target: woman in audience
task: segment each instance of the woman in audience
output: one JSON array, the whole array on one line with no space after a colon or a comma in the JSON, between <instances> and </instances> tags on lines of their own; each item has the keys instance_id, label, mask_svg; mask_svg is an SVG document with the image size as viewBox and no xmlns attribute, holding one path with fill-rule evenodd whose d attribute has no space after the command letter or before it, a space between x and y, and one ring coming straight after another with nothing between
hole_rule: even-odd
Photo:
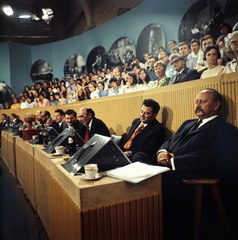
<instances>
[{"instance_id":1,"label":"woman in audience","mask_svg":"<svg viewBox=\"0 0 238 240\"><path fill-rule=\"evenodd\" d=\"M126 83L125 79L121 77L121 75L122 69L119 67L115 67L113 71L114 75L114 76L117 80L117 83L119 87L121 87L125 85Z\"/></svg>"},{"instance_id":2,"label":"woman in audience","mask_svg":"<svg viewBox=\"0 0 238 240\"><path fill-rule=\"evenodd\" d=\"M34 100L34 95L31 91L28 93L28 97L30 97L33 102Z\"/></svg>"},{"instance_id":3,"label":"woman in audience","mask_svg":"<svg viewBox=\"0 0 238 240\"><path fill-rule=\"evenodd\" d=\"M91 93L88 86L86 86L85 88L84 86L85 95L85 99L91 99L90 96Z\"/></svg>"},{"instance_id":4,"label":"woman in audience","mask_svg":"<svg viewBox=\"0 0 238 240\"><path fill-rule=\"evenodd\" d=\"M11 105L7 102L4 103L4 108L2 109L10 109L11 107Z\"/></svg>"},{"instance_id":5,"label":"woman in audience","mask_svg":"<svg viewBox=\"0 0 238 240\"><path fill-rule=\"evenodd\" d=\"M105 86L105 85L104 81L100 81L97 86L98 86L98 93L99 97L103 97L107 96L107 91L104 90Z\"/></svg>"},{"instance_id":6,"label":"woman in audience","mask_svg":"<svg viewBox=\"0 0 238 240\"><path fill-rule=\"evenodd\" d=\"M25 86L24 89L24 91L29 92L30 91L30 87L29 86Z\"/></svg>"},{"instance_id":7,"label":"woman in audience","mask_svg":"<svg viewBox=\"0 0 238 240\"><path fill-rule=\"evenodd\" d=\"M51 106L58 105L58 102L56 100L54 95L50 95L50 104Z\"/></svg>"},{"instance_id":8,"label":"woman in audience","mask_svg":"<svg viewBox=\"0 0 238 240\"><path fill-rule=\"evenodd\" d=\"M58 103L59 105L60 96L60 92L58 92L54 94L55 99Z\"/></svg>"},{"instance_id":9,"label":"woman in audience","mask_svg":"<svg viewBox=\"0 0 238 240\"><path fill-rule=\"evenodd\" d=\"M82 84L77 82L76 85L75 83L76 89L74 90L75 92L75 97L78 98L78 93L82 87Z\"/></svg>"},{"instance_id":10,"label":"woman in audience","mask_svg":"<svg viewBox=\"0 0 238 240\"><path fill-rule=\"evenodd\" d=\"M84 86L88 86L88 85L90 82L90 76L88 75L86 75L86 83L85 81Z\"/></svg>"},{"instance_id":11,"label":"woman in audience","mask_svg":"<svg viewBox=\"0 0 238 240\"><path fill-rule=\"evenodd\" d=\"M220 65L218 65L218 61L216 60L220 59L220 52L218 47L214 45L211 45L206 48L204 55L204 60L206 60L208 64L208 69L203 72L200 78L202 79L205 78L216 76L221 74L223 70L224 67Z\"/></svg>"},{"instance_id":12,"label":"woman in audience","mask_svg":"<svg viewBox=\"0 0 238 240\"><path fill-rule=\"evenodd\" d=\"M127 74L126 81L126 85L121 88L119 93L121 94L126 93L134 92L137 91L137 78L135 73L134 72L130 72Z\"/></svg>"},{"instance_id":13,"label":"woman in audience","mask_svg":"<svg viewBox=\"0 0 238 240\"><path fill-rule=\"evenodd\" d=\"M11 109L20 109L20 104L18 99L17 98L13 98L13 104L11 105Z\"/></svg>"},{"instance_id":14,"label":"woman in audience","mask_svg":"<svg viewBox=\"0 0 238 240\"><path fill-rule=\"evenodd\" d=\"M96 83L92 82L91 83L90 82L88 86L91 93L90 92L90 97L91 99L95 98L99 98L99 96L96 90L97 86Z\"/></svg>"},{"instance_id":15,"label":"woman in audience","mask_svg":"<svg viewBox=\"0 0 238 240\"><path fill-rule=\"evenodd\" d=\"M60 88L61 91L66 92L66 88L65 85L61 85Z\"/></svg>"},{"instance_id":16,"label":"woman in audience","mask_svg":"<svg viewBox=\"0 0 238 240\"><path fill-rule=\"evenodd\" d=\"M85 99L85 93L84 88L81 88L78 92L78 96L76 97L78 101L86 100Z\"/></svg>"},{"instance_id":17,"label":"woman in audience","mask_svg":"<svg viewBox=\"0 0 238 240\"><path fill-rule=\"evenodd\" d=\"M137 78L138 80L139 78L139 73L140 67L138 63L133 63L131 67L133 72L136 74ZM139 84L139 81L138 82Z\"/></svg>"},{"instance_id":18,"label":"woman in audience","mask_svg":"<svg viewBox=\"0 0 238 240\"><path fill-rule=\"evenodd\" d=\"M24 96L27 98L29 96L28 91L24 91L23 93L23 97Z\"/></svg>"},{"instance_id":19,"label":"woman in audience","mask_svg":"<svg viewBox=\"0 0 238 240\"><path fill-rule=\"evenodd\" d=\"M35 107L35 103L30 96L27 98L28 106L28 108L34 108Z\"/></svg>"},{"instance_id":20,"label":"woman in audience","mask_svg":"<svg viewBox=\"0 0 238 240\"><path fill-rule=\"evenodd\" d=\"M138 91L146 90L152 88L154 82L152 81L151 81L148 71L144 68L143 68L139 70L138 75L139 75L138 82L139 82L138 87Z\"/></svg>"},{"instance_id":21,"label":"woman in audience","mask_svg":"<svg viewBox=\"0 0 238 240\"><path fill-rule=\"evenodd\" d=\"M223 73L228 73L237 72L238 70L238 31L234 31L234 32L228 35L228 48L233 52L235 56L232 61L228 62L225 67Z\"/></svg>"},{"instance_id":22,"label":"woman in audience","mask_svg":"<svg viewBox=\"0 0 238 240\"><path fill-rule=\"evenodd\" d=\"M34 93L32 94L34 95L36 91L35 86L36 85L32 85L31 88L30 92Z\"/></svg>"},{"instance_id":23,"label":"woman in audience","mask_svg":"<svg viewBox=\"0 0 238 240\"><path fill-rule=\"evenodd\" d=\"M166 65L161 61L157 61L154 65L155 72L158 77L160 78L154 82L152 88L156 88L164 86L167 86L169 82L170 78L165 75L166 69Z\"/></svg>"},{"instance_id":24,"label":"woman in audience","mask_svg":"<svg viewBox=\"0 0 238 240\"><path fill-rule=\"evenodd\" d=\"M67 93L67 99L66 104L76 102L76 98L74 96L75 92L73 90L69 90Z\"/></svg>"},{"instance_id":25,"label":"woman in audience","mask_svg":"<svg viewBox=\"0 0 238 240\"><path fill-rule=\"evenodd\" d=\"M59 105L66 104L67 99L66 98L66 91L61 91L60 94Z\"/></svg>"}]
</instances>

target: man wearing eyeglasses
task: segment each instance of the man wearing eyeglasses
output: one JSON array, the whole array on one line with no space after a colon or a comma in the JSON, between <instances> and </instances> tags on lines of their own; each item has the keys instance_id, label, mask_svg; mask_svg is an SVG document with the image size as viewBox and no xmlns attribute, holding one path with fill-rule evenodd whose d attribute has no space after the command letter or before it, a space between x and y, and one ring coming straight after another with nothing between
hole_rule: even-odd
<instances>
[{"instance_id":1,"label":"man wearing eyeglasses","mask_svg":"<svg viewBox=\"0 0 238 240\"><path fill-rule=\"evenodd\" d=\"M197 79L201 78L200 77L199 73L196 70L192 69L189 68L185 66L185 60L182 55L176 54L172 54L170 57L170 63L173 67L175 71L175 75L171 78L168 85L177 84L175 83L180 83Z\"/></svg>"},{"instance_id":2,"label":"man wearing eyeglasses","mask_svg":"<svg viewBox=\"0 0 238 240\"><path fill-rule=\"evenodd\" d=\"M165 75L170 78L174 75L174 70L172 65L170 64L169 55L167 52L162 52L159 54L159 58L158 60L162 62L166 65L166 70Z\"/></svg>"},{"instance_id":3,"label":"man wearing eyeglasses","mask_svg":"<svg viewBox=\"0 0 238 240\"><path fill-rule=\"evenodd\" d=\"M232 61L228 62L226 65L223 73L227 73L238 72L238 40L238 31L236 31L228 35L228 46L233 52L235 56Z\"/></svg>"}]
</instances>

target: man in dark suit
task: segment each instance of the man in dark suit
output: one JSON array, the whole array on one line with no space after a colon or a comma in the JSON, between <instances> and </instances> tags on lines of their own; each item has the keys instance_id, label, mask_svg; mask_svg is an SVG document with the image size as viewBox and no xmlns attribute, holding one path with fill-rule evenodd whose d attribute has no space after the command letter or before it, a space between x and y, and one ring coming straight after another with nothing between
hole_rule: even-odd
<instances>
[{"instance_id":1,"label":"man in dark suit","mask_svg":"<svg viewBox=\"0 0 238 240\"><path fill-rule=\"evenodd\" d=\"M13 113L10 115L11 123L10 125L14 128L19 128L19 126L23 123L19 118L18 120L18 116L15 114Z\"/></svg>"},{"instance_id":2,"label":"man in dark suit","mask_svg":"<svg viewBox=\"0 0 238 240\"><path fill-rule=\"evenodd\" d=\"M2 121L0 124L0 130L4 130L5 128L9 126L9 120L7 119L7 115L5 114L3 114L1 115Z\"/></svg>"},{"instance_id":3,"label":"man in dark suit","mask_svg":"<svg viewBox=\"0 0 238 240\"><path fill-rule=\"evenodd\" d=\"M193 200L194 186L188 185L183 183L182 179L201 178L220 178L218 186L224 203L229 202L228 206L236 206L231 204L237 196L237 170L238 154L237 150L238 142L238 133L235 127L229 124L218 115L221 102L221 96L215 89L205 89L196 96L195 112L199 119L193 120L188 120L183 123L174 135L161 146L157 154L157 160L160 165L169 167L173 170L162 175L162 185L164 208L164 226L169 225L168 232L165 228L165 234L171 234L171 229L178 227L178 239L185 239L184 235L189 227L183 224L184 228L177 224L178 221L182 222L181 216L188 221L185 216L193 212L192 207ZM189 216L190 220L193 218Z\"/></svg>"},{"instance_id":4,"label":"man in dark suit","mask_svg":"<svg viewBox=\"0 0 238 240\"><path fill-rule=\"evenodd\" d=\"M170 61L176 73L174 76L172 76L170 80L168 85L189 81L197 79L201 78L200 77L200 75L195 69L191 69L186 67L186 63L184 57L178 54L172 54L170 57Z\"/></svg>"},{"instance_id":5,"label":"man in dark suit","mask_svg":"<svg viewBox=\"0 0 238 240\"><path fill-rule=\"evenodd\" d=\"M49 126L54 128L54 130L52 129L50 133L50 135L56 136L62 132L63 130L63 125L64 125L63 123L65 122L64 117L65 119L65 114L63 110L61 109L56 109L54 115L55 115L55 119L52 119L52 120Z\"/></svg>"},{"instance_id":6,"label":"man in dark suit","mask_svg":"<svg viewBox=\"0 0 238 240\"><path fill-rule=\"evenodd\" d=\"M132 126L128 134L126 142L123 148L124 154L128 157L132 159L132 162L139 161L143 158L144 160L144 153L154 156L159 145L160 146L164 141L165 136L166 132L164 128L156 119L156 117L160 109L160 105L155 101L151 99L147 99L143 101L140 113L140 118L136 118L132 123ZM156 161L149 161L149 163L156 163Z\"/></svg>"},{"instance_id":7,"label":"man in dark suit","mask_svg":"<svg viewBox=\"0 0 238 240\"><path fill-rule=\"evenodd\" d=\"M95 113L92 109L87 107L84 107L79 110L79 119L87 128L86 134L85 137L85 142L87 142L94 134L98 134L110 137L110 133L107 127L103 121L99 119L95 118Z\"/></svg>"}]
</instances>

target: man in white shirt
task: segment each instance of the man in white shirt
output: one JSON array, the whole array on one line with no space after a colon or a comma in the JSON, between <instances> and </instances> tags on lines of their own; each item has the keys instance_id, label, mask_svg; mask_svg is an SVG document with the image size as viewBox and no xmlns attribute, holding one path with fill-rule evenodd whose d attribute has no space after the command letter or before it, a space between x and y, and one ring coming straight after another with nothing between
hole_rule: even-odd
<instances>
[{"instance_id":1,"label":"man in white shirt","mask_svg":"<svg viewBox=\"0 0 238 240\"><path fill-rule=\"evenodd\" d=\"M28 102L26 101L26 97L24 96L22 96L21 100L20 109L23 109L28 108Z\"/></svg>"},{"instance_id":2,"label":"man in white shirt","mask_svg":"<svg viewBox=\"0 0 238 240\"><path fill-rule=\"evenodd\" d=\"M190 45L188 43L182 42L179 45L179 50L180 56L181 54L184 58L186 62L186 67L187 67L191 69L195 69L197 65L197 61L198 57L197 56L193 56L190 54L191 50Z\"/></svg>"}]
</instances>

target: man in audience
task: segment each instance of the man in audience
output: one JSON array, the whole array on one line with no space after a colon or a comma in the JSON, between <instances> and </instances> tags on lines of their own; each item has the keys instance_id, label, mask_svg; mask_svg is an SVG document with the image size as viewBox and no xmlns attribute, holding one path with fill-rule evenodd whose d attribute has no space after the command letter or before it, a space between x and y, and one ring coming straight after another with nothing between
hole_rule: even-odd
<instances>
[{"instance_id":1,"label":"man in audience","mask_svg":"<svg viewBox=\"0 0 238 240\"><path fill-rule=\"evenodd\" d=\"M49 91L48 90L48 83L49 82L45 81L44 80L42 90L45 92Z\"/></svg>"},{"instance_id":2,"label":"man in audience","mask_svg":"<svg viewBox=\"0 0 238 240\"><path fill-rule=\"evenodd\" d=\"M148 70L149 75L151 80L154 81L155 81L159 78L158 77L155 72L154 67L154 66L156 59L154 56L150 56L149 59L148 58L150 68Z\"/></svg>"},{"instance_id":3,"label":"man in audience","mask_svg":"<svg viewBox=\"0 0 238 240\"><path fill-rule=\"evenodd\" d=\"M28 103L25 96L23 95L21 98L20 109L23 109L28 108Z\"/></svg>"},{"instance_id":4,"label":"man in audience","mask_svg":"<svg viewBox=\"0 0 238 240\"><path fill-rule=\"evenodd\" d=\"M146 69L150 68L149 67L149 61L148 63L149 53L147 52L146 51L143 55L143 56L145 60L145 64L144 64Z\"/></svg>"},{"instance_id":5,"label":"man in audience","mask_svg":"<svg viewBox=\"0 0 238 240\"><path fill-rule=\"evenodd\" d=\"M235 56L233 60L227 63L223 72L223 73L227 73L238 72L238 31L232 32L234 33L229 34L228 39L228 46L233 52Z\"/></svg>"},{"instance_id":6,"label":"man in audience","mask_svg":"<svg viewBox=\"0 0 238 240\"><path fill-rule=\"evenodd\" d=\"M185 60L182 55L176 54L172 54L170 57L170 61L176 73L170 80L169 84L168 85L184 82L193 80L201 78L197 71L193 69L189 69L189 68L185 66Z\"/></svg>"},{"instance_id":7,"label":"man in audience","mask_svg":"<svg viewBox=\"0 0 238 240\"><path fill-rule=\"evenodd\" d=\"M108 95L106 96L111 96L119 94L120 90L120 89L117 84L117 80L114 76L113 78L111 78L109 82L111 86L111 87L108 91Z\"/></svg>"},{"instance_id":8,"label":"man in audience","mask_svg":"<svg viewBox=\"0 0 238 240\"><path fill-rule=\"evenodd\" d=\"M98 134L102 135L107 136L109 137L110 135L109 131L107 127L103 121L95 117L95 113L92 109L87 107L84 107L79 110L79 119L81 123L87 127L87 129L84 141L87 142L94 134Z\"/></svg>"},{"instance_id":9,"label":"man in audience","mask_svg":"<svg viewBox=\"0 0 238 240\"><path fill-rule=\"evenodd\" d=\"M228 123L219 116L219 112L221 105L221 95L216 90L208 88L198 93L195 103L195 113L199 119L185 121L180 127L175 134L162 145L158 151L157 156L157 160L159 164L171 168L172 171L164 173L162 177L162 186L164 209L163 207L165 217L164 226L166 226L169 222L168 233L177 226L177 221L182 221L181 214L186 218L186 213L191 215L193 211L193 197L194 185L184 184L182 179L220 178L219 189L224 204L227 200L227 207L234 212L237 204L237 184L236 180L237 176L238 142L238 133L235 127ZM185 224L183 229L181 223L178 230L178 239L189 239L182 236L188 228ZM209 207L212 207L210 203Z\"/></svg>"},{"instance_id":10,"label":"man in audience","mask_svg":"<svg viewBox=\"0 0 238 240\"><path fill-rule=\"evenodd\" d=\"M48 86L47 88L46 97L50 102L50 96L54 96L54 91L53 93L52 87Z\"/></svg>"},{"instance_id":11,"label":"man in audience","mask_svg":"<svg viewBox=\"0 0 238 240\"><path fill-rule=\"evenodd\" d=\"M43 107L51 105L50 104L49 100L45 98L44 99L44 94L42 93L39 94L39 99L36 99L36 107Z\"/></svg>"},{"instance_id":12,"label":"man in audience","mask_svg":"<svg viewBox=\"0 0 238 240\"><path fill-rule=\"evenodd\" d=\"M69 126L73 126L75 131L84 139L86 131L86 127L78 120L77 119L77 114L74 110L70 109L69 109L65 111L65 122L64 120L62 124L63 126L63 130L69 127Z\"/></svg>"},{"instance_id":13,"label":"man in audience","mask_svg":"<svg viewBox=\"0 0 238 240\"><path fill-rule=\"evenodd\" d=\"M35 88L37 92L37 93L41 93L42 90L41 86L42 88L42 83L40 82L35 82Z\"/></svg>"},{"instance_id":14,"label":"man in audience","mask_svg":"<svg viewBox=\"0 0 238 240\"><path fill-rule=\"evenodd\" d=\"M69 82L70 84L71 89L73 90L77 89L75 85L73 76L70 76Z\"/></svg>"},{"instance_id":15,"label":"man in audience","mask_svg":"<svg viewBox=\"0 0 238 240\"><path fill-rule=\"evenodd\" d=\"M124 154L132 160L132 162L144 160L144 153L154 156L158 147L158 145L162 145L164 141L165 136L166 132L164 128L156 119L156 117L160 109L160 105L155 101L151 99L147 99L143 101L140 113L140 118L136 118L132 123L131 129L128 134L126 142L123 147ZM157 161L151 162L149 160L148 164L155 164Z\"/></svg>"},{"instance_id":16,"label":"man in audience","mask_svg":"<svg viewBox=\"0 0 238 240\"><path fill-rule=\"evenodd\" d=\"M0 130L4 130L8 125L9 127L9 120L7 119L7 115L5 114L3 114L1 115L2 121L0 124Z\"/></svg>"},{"instance_id":17,"label":"man in audience","mask_svg":"<svg viewBox=\"0 0 238 240\"><path fill-rule=\"evenodd\" d=\"M197 58L198 60L197 56L193 56L189 53L191 52L190 45L188 43L182 42L179 45L179 50L180 56L181 54L184 58L186 63L186 67L193 69L195 69L197 65Z\"/></svg>"},{"instance_id":18,"label":"man in audience","mask_svg":"<svg viewBox=\"0 0 238 240\"><path fill-rule=\"evenodd\" d=\"M167 52L161 52L159 55L159 61L162 61L166 66L166 70L165 75L170 78L174 75L174 70L172 65L170 64L169 55Z\"/></svg>"},{"instance_id":19,"label":"man in audience","mask_svg":"<svg viewBox=\"0 0 238 240\"><path fill-rule=\"evenodd\" d=\"M193 56L197 56L197 57L201 54L203 54L203 52L200 48L200 44L198 40L197 39L193 39L190 41L191 49L191 55Z\"/></svg>"},{"instance_id":20,"label":"man in audience","mask_svg":"<svg viewBox=\"0 0 238 240\"><path fill-rule=\"evenodd\" d=\"M158 55L158 57L160 53L165 52L165 50L163 46L161 46L157 48Z\"/></svg>"},{"instance_id":21,"label":"man in audience","mask_svg":"<svg viewBox=\"0 0 238 240\"><path fill-rule=\"evenodd\" d=\"M177 42L174 40L170 40L168 43L168 45L170 49L170 50L172 54L172 50L175 46L176 48Z\"/></svg>"}]
</instances>

